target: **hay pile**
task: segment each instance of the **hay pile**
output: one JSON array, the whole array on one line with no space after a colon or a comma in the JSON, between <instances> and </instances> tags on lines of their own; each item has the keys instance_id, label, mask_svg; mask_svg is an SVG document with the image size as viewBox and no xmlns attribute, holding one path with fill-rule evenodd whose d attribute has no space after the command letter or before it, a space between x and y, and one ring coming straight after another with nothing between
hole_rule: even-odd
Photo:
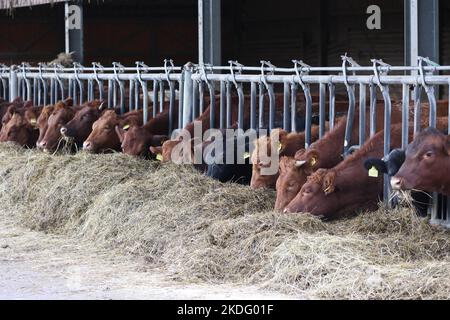
<instances>
[{"instance_id":1,"label":"hay pile","mask_svg":"<svg viewBox=\"0 0 450 320\"><path fill-rule=\"evenodd\" d=\"M436 298L447 299L450 295L450 233L439 228L432 227L406 209L387 212L382 210L332 222L324 222L307 215L283 215L273 212L274 192L254 191L247 187L219 183L197 173L189 167L166 165L132 158L121 154L95 155L80 153L73 155L51 155L25 150L6 144L0 146L0 202L3 214L16 214L25 226L47 232L65 233L89 240L98 245L114 247L144 258L148 266L163 267L177 279L217 283L227 281L256 284L304 297L323 298L381 298Z\"/></svg>"}]
</instances>

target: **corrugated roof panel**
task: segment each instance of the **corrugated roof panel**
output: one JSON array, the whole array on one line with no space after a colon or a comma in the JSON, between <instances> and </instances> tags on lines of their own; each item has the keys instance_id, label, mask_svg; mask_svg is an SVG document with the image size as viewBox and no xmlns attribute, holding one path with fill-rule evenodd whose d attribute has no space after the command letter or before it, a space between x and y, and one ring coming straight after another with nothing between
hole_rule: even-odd
<instances>
[{"instance_id":1,"label":"corrugated roof panel","mask_svg":"<svg viewBox=\"0 0 450 320\"><path fill-rule=\"evenodd\" d=\"M21 7L40 5L52 3L64 2L67 0L0 0L0 9L11 9Z\"/></svg>"}]
</instances>

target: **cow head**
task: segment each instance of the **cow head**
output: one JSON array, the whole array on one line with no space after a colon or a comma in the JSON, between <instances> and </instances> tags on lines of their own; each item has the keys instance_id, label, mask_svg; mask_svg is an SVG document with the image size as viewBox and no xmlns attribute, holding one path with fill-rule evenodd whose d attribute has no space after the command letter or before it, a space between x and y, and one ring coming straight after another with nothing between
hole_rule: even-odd
<instances>
[{"instance_id":1,"label":"cow head","mask_svg":"<svg viewBox=\"0 0 450 320\"><path fill-rule=\"evenodd\" d=\"M124 153L135 156L150 156L150 147L157 147L161 146L164 141L169 139L164 135L154 135L148 131L145 127L135 125L128 128L126 127L124 128L116 125L115 129L121 143L121 148Z\"/></svg>"},{"instance_id":2,"label":"cow head","mask_svg":"<svg viewBox=\"0 0 450 320\"><path fill-rule=\"evenodd\" d=\"M50 105L43 107L43 108L37 120L37 127L39 131L38 141L37 139L36 145L38 149L41 149L41 145L40 143L42 139L43 139L48 126L48 120L54 109L54 105Z\"/></svg>"},{"instance_id":3,"label":"cow head","mask_svg":"<svg viewBox=\"0 0 450 320\"><path fill-rule=\"evenodd\" d=\"M405 161L395 176L391 178L391 184L394 190L426 190L432 192L441 192L445 194L450 194L450 188L448 184L449 180L445 171L449 168L450 158L450 137L433 128L428 128L418 134L411 144L406 148L405 157Z\"/></svg>"},{"instance_id":4,"label":"cow head","mask_svg":"<svg viewBox=\"0 0 450 320\"><path fill-rule=\"evenodd\" d=\"M58 102L55 106L53 111L49 117L47 123L47 128L43 138L39 143L40 148L45 151L53 151L56 149L61 138L61 128L69 121L73 118L75 112L71 107L67 105L63 102Z\"/></svg>"},{"instance_id":5,"label":"cow head","mask_svg":"<svg viewBox=\"0 0 450 320\"><path fill-rule=\"evenodd\" d=\"M93 123L100 117L102 104L98 105L91 103L83 106L67 124L60 128L61 134L64 138L71 139L75 142L78 147L82 147L83 142L85 141L91 132Z\"/></svg>"},{"instance_id":6,"label":"cow head","mask_svg":"<svg viewBox=\"0 0 450 320\"><path fill-rule=\"evenodd\" d=\"M27 120L25 116L19 113L14 113L11 118L6 125L2 127L2 131L0 135L0 141L3 142L10 141L8 142L13 142L21 146L25 146L32 147L32 144L29 142L32 140L34 128Z\"/></svg>"},{"instance_id":7,"label":"cow head","mask_svg":"<svg viewBox=\"0 0 450 320\"><path fill-rule=\"evenodd\" d=\"M108 150L113 150L120 151L120 142L119 138L116 133L115 128L118 124L120 126L121 120L114 110L108 110L103 113L101 117L93 123L92 127L92 131L86 139L83 144L83 150L94 153L104 152Z\"/></svg>"}]
</instances>

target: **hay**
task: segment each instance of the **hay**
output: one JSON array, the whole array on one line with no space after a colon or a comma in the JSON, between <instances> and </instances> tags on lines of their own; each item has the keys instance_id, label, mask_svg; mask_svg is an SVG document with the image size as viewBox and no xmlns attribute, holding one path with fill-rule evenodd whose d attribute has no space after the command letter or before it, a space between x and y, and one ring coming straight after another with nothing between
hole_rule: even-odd
<instances>
[{"instance_id":1,"label":"hay","mask_svg":"<svg viewBox=\"0 0 450 320\"><path fill-rule=\"evenodd\" d=\"M201 175L188 166L179 166L136 159L122 154L92 155L81 152L74 155L61 154L49 155L4 144L0 148L0 201L3 214L16 214L25 226L47 232L64 233L91 241L94 245L118 248L125 252L144 258L147 265L167 269L175 279L216 283L227 281L259 285L302 297L360 299L447 299L450 295L450 232L432 226L406 209L387 211L383 209L326 223L308 215L283 215L273 212L274 191L254 191L247 187L220 183Z\"/></svg>"}]
</instances>

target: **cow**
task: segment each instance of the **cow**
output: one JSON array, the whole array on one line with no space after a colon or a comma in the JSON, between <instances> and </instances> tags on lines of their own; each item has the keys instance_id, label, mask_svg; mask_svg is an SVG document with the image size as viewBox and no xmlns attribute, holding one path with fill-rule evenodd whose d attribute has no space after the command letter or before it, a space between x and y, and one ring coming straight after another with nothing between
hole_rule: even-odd
<instances>
[{"instance_id":1,"label":"cow","mask_svg":"<svg viewBox=\"0 0 450 320\"><path fill-rule=\"evenodd\" d=\"M275 188L278 172L274 174L262 174L262 168L267 168L272 165L269 159L264 162L264 158L268 159L272 156L273 148L275 147L279 157L284 156L293 156L295 152L305 146L305 132L295 132L289 133L282 129L277 128L273 130L269 136L263 136L255 140L255 147L251 155L252 171L252 176L250 185L253 189L264 188ZM315 125L311 127L311 142L313 142L319 138L319 126ZM274 137L278 136L279 143L275 146Z\"/></svg>"},{"instance_id":2,"label":"cow","mask_svg":"<svg viewBox=\"0 0 450 320\"><path fill-rule=\"evenodd\" d=\"M35 146L39 133L35 126L31 123L24 114L18 113L14 113L8 123L2 127L2 131L0 135L0 142L7 142L5 141L13 142L21 146L29 148L33 148Z\"/></svg>"},{"instance_id":3,"label":"cow","mask_svg":"<svg viewBox=\"0 0 450 320\"><path fill-rule=\"evenodd\" d=\"M81 149L84 142L91 132L93 123L99 118L104 110L104 102L99 100L93 100L82 105L80 109L76 112L74 116L71 120L61 127L60 132L63 138L73 141L77 149Z\"/></svg>"},{"instance_id":4,"label":"cow","mask_svg":"<svg viewBox=\"0 0 450 320\"><path fill-rule=\"evenodd\" d=\"M128 112L122 115L118 115L114 110L106 110L99 119L94 122L92 126L92 131L83 143L83 150L92 153L101 153L113 151L121 151L121 144L115 128L117 126L124 128L135 125L142 125L143 119L143 114L142 110Z\"/></svg>"},{"instance_id":5,"label":"cow","mask_svg":"<svg viewBox=\"0 0 450 320\"><path fill-rule=\"evenodd\" d=\"M150 147L156 147L161 146L164 141L169 140L168 134L169 126L169 111L166 109L155 117L151 119L145 124L141 126L132 126L126 130L117 125L115 129L120 141L122 152L133 156L154 157L155 155L151 152ZM178 107L174 108L172 123L174 124L178 123Z\"/></svg>"},{"instance_id":6,"label":"cow","mask_svg":"<svg viewBox=\"0 0 450 320\"><path fill-rule=\"evenodd\" d=\"M36 146L39 150L39 146L42 139L43 139L48 126L48 120L53 111L55 106L53 105L48 105L43 107L41 112L38 118L37 119L37 127L39 134L38 133L38 138L36 142Z\"/></svg>"},{"instance_id":7,"label":"cow","mask_svg":"<svg viewBox=\"0 0 450 320\"><path fill-rule=\"evenodd\" d=\"M450 169L450 140L449 136L434 128L427 128L419 133L412 142L407 147L404 154L405 158L403 163L397 173L391 179L391 185L394 190L425 190L429 192L437 192L444 195L450 196L450 179L447 174L447 169Z\"/></svg>"},{"instance_id":8,"label":"cow","mask_svg":"<svg viewBox=\"0 0 450 320\"><path fill-rule=\"evenodd\" d=\"M59 101L55 106L47 121L47 125L44 136L37 144L37 148L45 152L51 152L56 150L61 140L61 128L69 121L73 118L77 110L77 109L72 106L67 104L63 101Z\"/></svg>"},{"instance_id":9,"label":"cow","mask_svg":"<svg viewBox=\"0 0 450 320\"><path fill-rule=\"evenodd\" d=\"M280 174L277 180L276 185L277 195L275 205L276 210L282 211L287 204L295 197L307 179L307 177L320 168L331 168L337 165L343 158L343 148L344 144L347 120L347 116L342 116L338 121L332 130L328 132L319 140L315 142L307 149L301 149L296 152L293 158L286 157L280 160ZM359 110L355 110L350 141L346 142L350 146L359 144ZM401 108L400 104L393 104L391 112L391 124L400 122L402 117ZM376 110L376 127L379 131L383 126L384 116L384 108L380 105ZM368 137L370 126L370 118L366 116L365 129L365 133Z\"/></svg>"},{"instance_id":10,"label":"cow","mask_svg":"<svg viewBox=\"0 0 450 320\"><path fill-rule=\"evenodd\" d=\"M356 210L375 210L383 192L383 175L376 171L368 174L363 165L364 161L369 158L382 156L384 151L384 130L378 132L363 144L363 146L336 166L330 169L321 168L308 177L307 181L302 187L299 192L295 197L285 208L283 212L287 213L308 212L314 215L329 218L339 217L343 214L352 212ZM398 148L401 143L401 125L397 124L391 127L391 148Z\"/></svg>"},{"instance_id":11,"label":"cow","mask_svg":"<svg viewBox=\"0 0 450 320\"><path fill-rule=\"evenodd\" d=\"M22 107L25 104L20 96L16 98L11 102L4 101L0 103L0 119L4 120L3 119L4 115L8 112L8 109L12 106ZM4 121L1 121L0 124L0 129L4 122Z\"/></svg>"}]
</instances>

